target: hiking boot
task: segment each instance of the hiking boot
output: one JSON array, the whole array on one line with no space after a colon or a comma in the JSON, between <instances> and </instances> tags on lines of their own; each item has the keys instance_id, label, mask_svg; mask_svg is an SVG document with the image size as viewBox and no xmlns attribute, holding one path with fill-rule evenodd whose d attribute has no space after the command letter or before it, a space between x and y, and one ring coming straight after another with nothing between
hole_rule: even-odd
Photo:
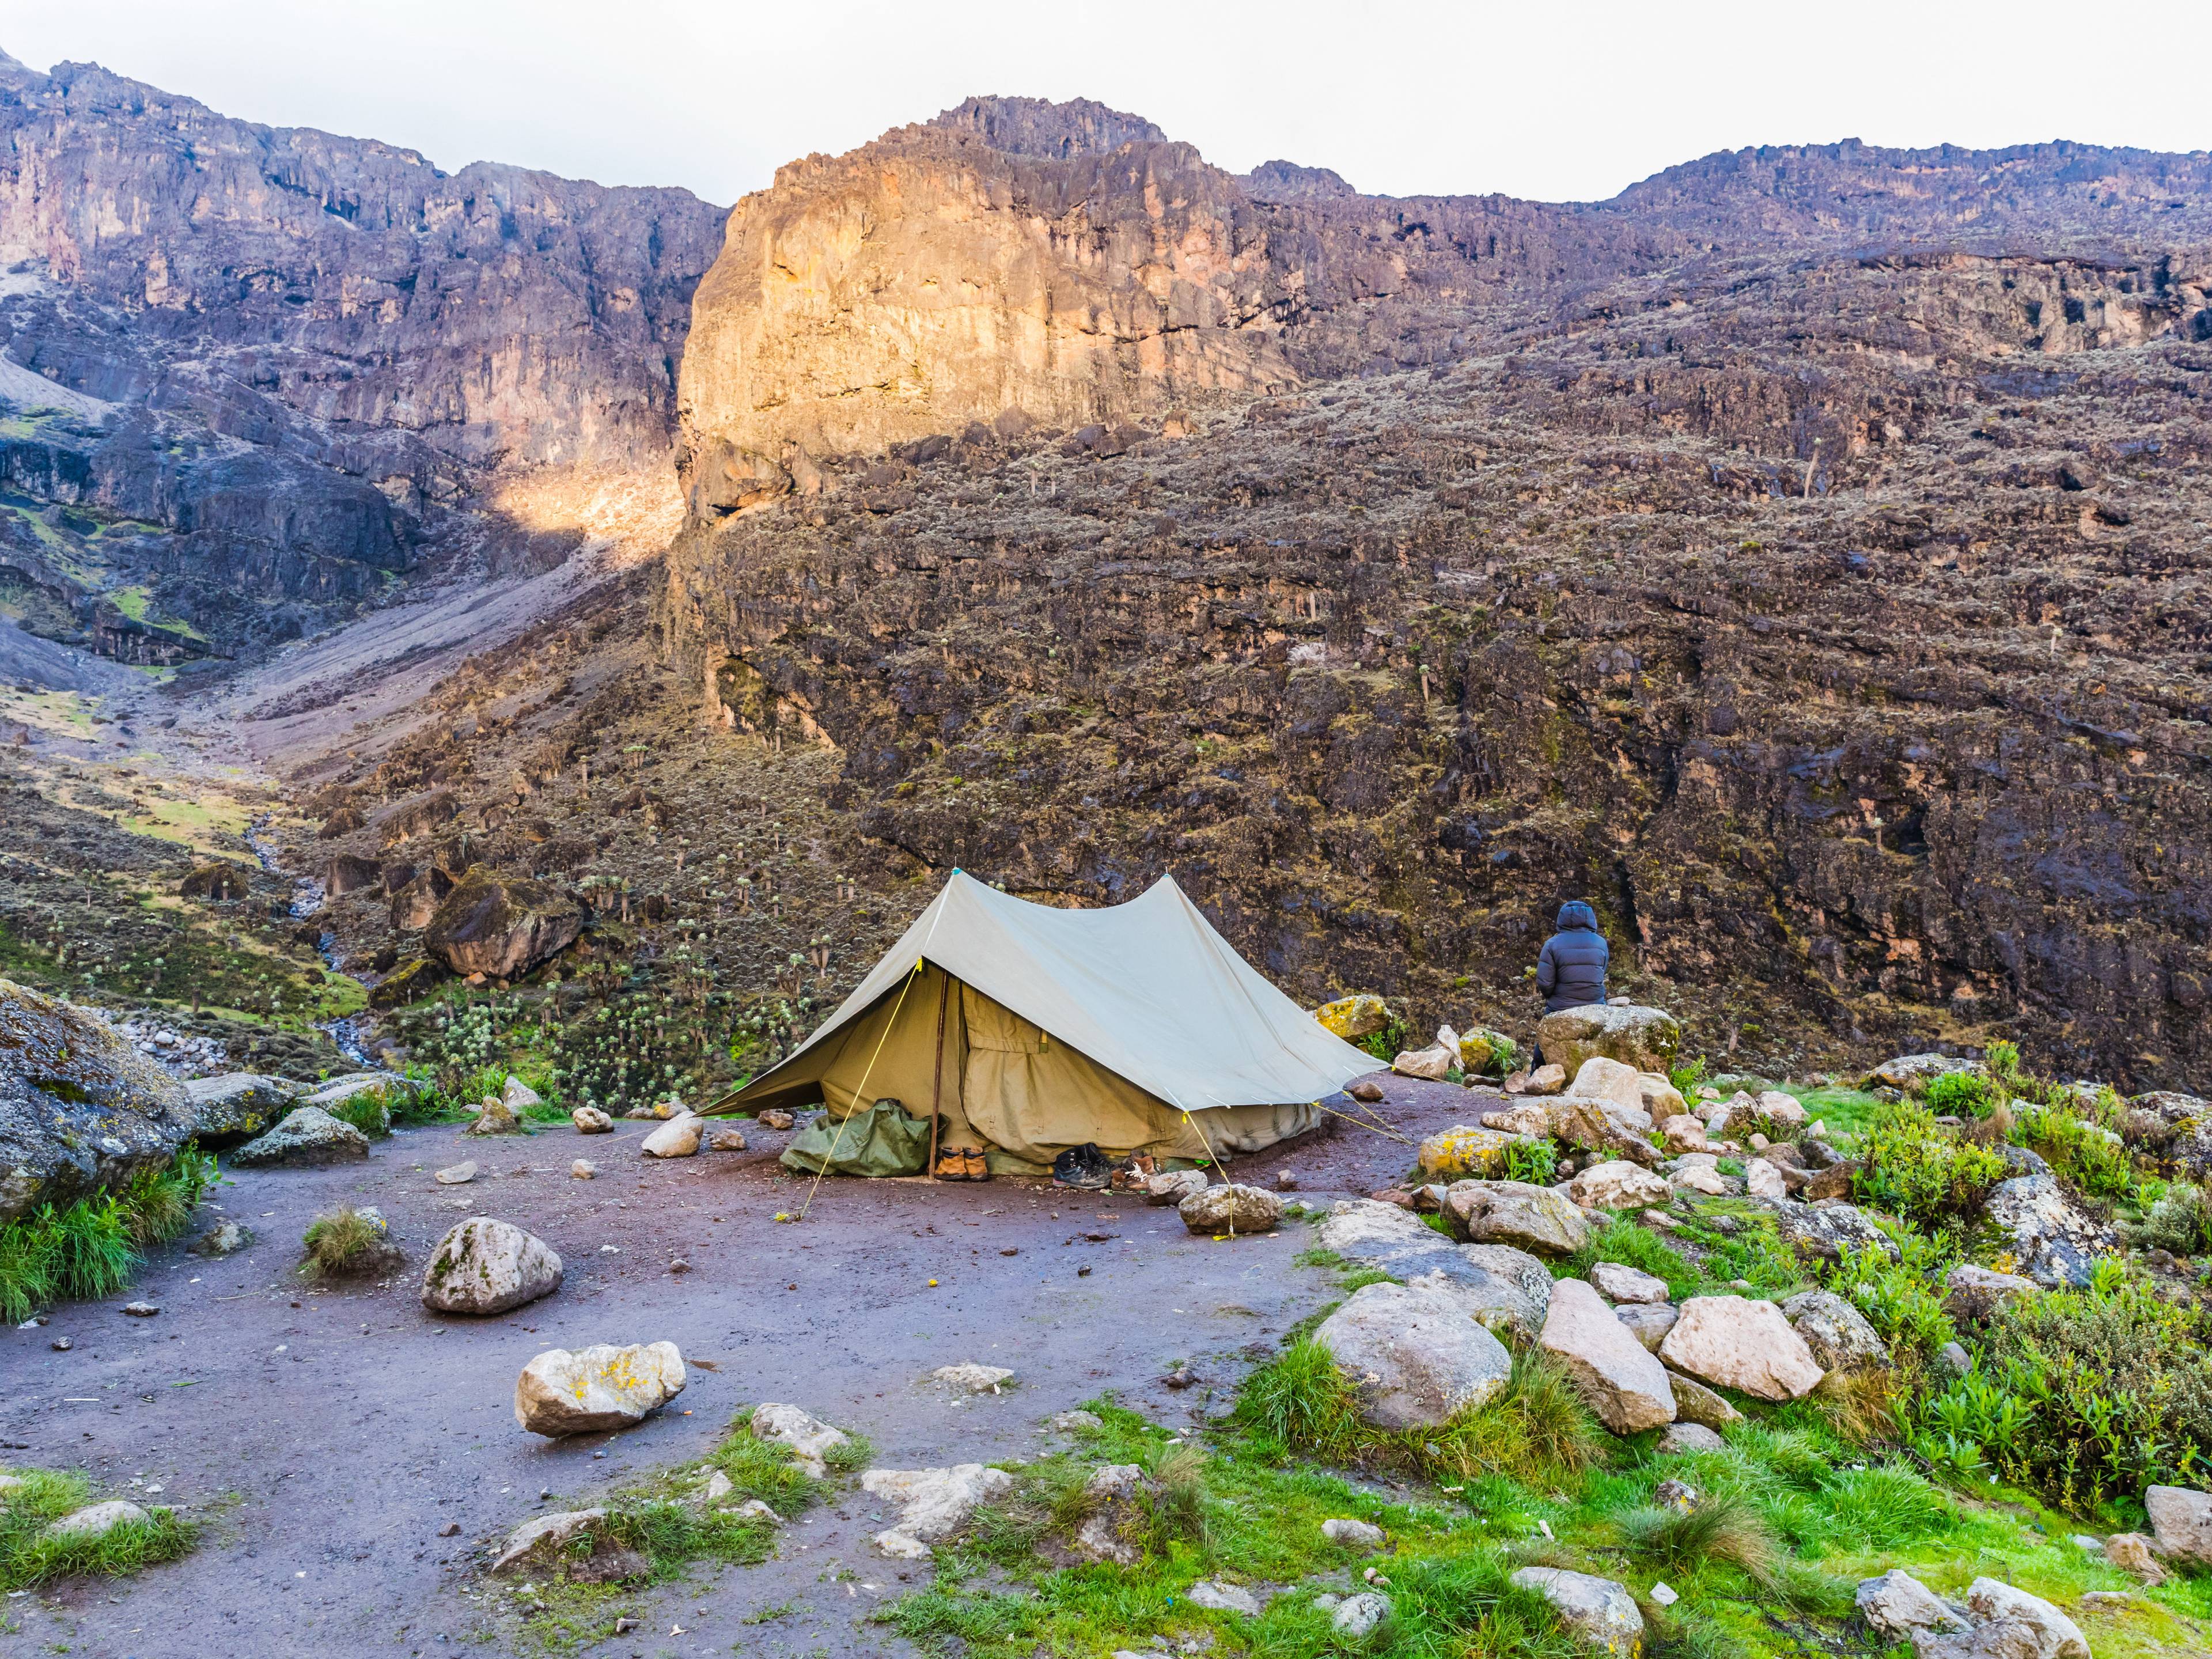
<instances>
[{"instance_id":1,"label":"hiking boot","mask_svg":"<svg viewBox=\"0 0 2212 1659\"><path fill-rule=\"evenodd\" d=\"M964 1154L960 1150L947 1148L940 1152L933 1170L933 1178L940 1182L965 1180L969 1178Z\"/></svg>"},{"instance_id":2,"label":"hiking boot","mask_svg":"<svg viewBox=\"0 0 2212 1659\"><path fill-rule=\"evenodd\" d=\"M965 1171L964 1178L970 1181L983 1182L991 1179L985 1153L979 1149L971 1149L963 1155Z\"/></svg>"},{"instance_id":3,"label":"hiking boot","mask_svg":"<svg viewBox=\"0 0 2212 1659\"><path fill-rule=\"evenodd\" d=\"M1112 1166L1095 1143L1088 1143L1066 1150L1054 1158L1053 1165L1053 1183L1055 1187L1087 1190L1103 1190L1109 1186Z\"/></svg>"}]
</instances>

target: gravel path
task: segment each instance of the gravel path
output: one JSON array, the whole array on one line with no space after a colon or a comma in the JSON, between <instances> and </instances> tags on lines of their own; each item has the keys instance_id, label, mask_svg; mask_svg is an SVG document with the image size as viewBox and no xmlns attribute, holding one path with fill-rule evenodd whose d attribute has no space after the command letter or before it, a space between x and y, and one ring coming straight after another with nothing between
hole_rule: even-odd
<instances>
[{"instance_id":1,"label":"gravel path","mask_svg":"<svg viewBox=\"0 0 2212 1659\"><path fill-rule=\"evenodd\" d=\"M786 1400L871 1438L891 1468L1009 1459L1044 1449L1043 1419L1107 1390L1166 1425L1224 1408L1244 1366L1329 1293L1326 1276L1294 1266L1306 1228L1222 1243L1188 1236L1172 1212L1120 1194L1061 1193L1032 1182L824 1182L804 1225L774 1222L805 1194L773 1161L785 1137L746 1124L751 1150L663 1163L640 1157L641 1124L588 1139L560 1128L485 1143L446 1127L400 1132L363 1166L237 1174L210 1199L259 1234L252 1249L212 1262L165 1247L133 1290L105 1303L63 1305L46 1328L0 1332L0 1461L88 1470L104 1487L190 1507L207 1525L195 1554L119 1584L75 1583L0 1603L0 1648L30 1652L59 1643L82 1657L434 1654L477 1637L506 1651L510 1627L487 1609L471 1547L547 1508L575 1506L624 1474L702 1455L739 1405ZM899 1646L866 1615L927 1573L872 1553L877 1508L850 1487L757 1567L707 1571L648 1595L647 1627L597 1650L606 1654L888 1654ZM681 1400L629 1432L546 1443L517 1428L510 1394L521 1364L544 1347L669 1339L696 1364ZM415 1275L441 1232L470 1212L518 1221L562 1254L566 1282L552 1297L488 1322L430 1316L417 1303ZM313 1290L292 1276L301 1231L317 1212L343 1202L379 1205L409 1250L411 1272L352 1291ZM1310 1202L1385 1185L1411 1164L1410 1146L1348 1127L1236 1163L1231 1176L1266 1185L1288 1168ZM1476 1103L1458 1088L1385 1077L1384 1119L1413 1138L1469 1118ZM955 1399L923 1380L935 1366L969 1360L1013 1366L1020 1384L1000 1395ZM1178 1358L1194 1362L1213 1384L1171 1393L1158 1381ZM430 1172L470 1158L484 1171L466 1188L438 1188ZM121 1304L143 1295L164 1310L151 1321L121 1317ZM596 1181L568 1174L577 1155L599 1164ZM792 1612L757 1626L739 1620L787 1602Z\"/></svg>"}]
</instances>

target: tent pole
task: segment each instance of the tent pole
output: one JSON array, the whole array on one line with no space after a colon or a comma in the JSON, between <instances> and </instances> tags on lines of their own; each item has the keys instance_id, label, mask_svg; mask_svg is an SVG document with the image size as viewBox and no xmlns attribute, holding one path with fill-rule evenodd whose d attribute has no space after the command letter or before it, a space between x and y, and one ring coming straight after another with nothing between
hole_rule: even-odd
<instances>
[{"instance_id":1,"label":"tent pole","mask_svg":"<svg viewBox=\"0 0 2212 1659\"><path fill-rule=\"evenodd\" d=\"M951 977L939 969L941 977L939 1008L938 1013L936 1047L934 1054L929 1164L930 1179L938 1180L937 1171L942 1088L943 1052L945 1032Z\"/></svg>"}]
</instances>

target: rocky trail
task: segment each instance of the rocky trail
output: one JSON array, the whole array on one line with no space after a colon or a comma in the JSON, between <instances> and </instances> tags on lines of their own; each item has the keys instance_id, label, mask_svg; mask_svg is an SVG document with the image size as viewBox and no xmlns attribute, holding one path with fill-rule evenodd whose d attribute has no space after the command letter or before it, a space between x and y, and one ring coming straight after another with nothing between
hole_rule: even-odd
<instances>
[{"instance_id":1,"label":"rocky trail","mask_svg":"<svg viewBox=\"0 0 2212 1659\"><path fill-rule=\"evenodd\" d=\"M450 1127L398 1130L362 1165L233 1172L205 1211L252 1230L251 1247L213 1260L163 1247L128 1297L58 1307L46 1326L0 1333L0 1435L19 1462L83 1465L121 1492L182 1506L209 1528L193 1557L112 1585L85 1581L5 1604L15 1640L106 1659L153 1651L286 1656L343 1642L347 1652L413 1656L514 1636L513 1581L483 1577L484 1544L546 1510L577 1507L636 1470L700 1456L741 1405L785 1400L873 1441L878 1462L903 1468L1035 1455L1046 1418L1106 1394L1172 1430L1225 1409L1238 1376L1328 1295L1328 1275L1296 1264L1306 1226L1218 1243L1130 1194L1060 1191L1032 1182L824 1182L802 1225L773 1219L805 1199L805 1183L775 1164L783 1136L747 1123L748 1151L666 1162L638 1156L643 1127L587 1139L560 1127L486 1142ZM727 1568L636 1594L636 1653L884 1653L904 1650L866 1615L925 1577L871 1550L883 1506L848 1486L760 1566ZM630 1431L545 1442L515 1425L514 1376L545 1348L674 1340L692 1369L679 1400ZM495 1319L428 1315L416 1296L428 1247L456 1220L477 1212L515 1221L552 1244L564 1264L556 1293ZM1286 1167L1313 1204L1394 1182L1411 1162L1406 1145L1352 1128L1230 1165L1235 1177L1269 1184ZM299 1279L299 1235L315 1214L343 1203L379 1206L409 1255L402 1272L355 1290ZM1468 1105L1461 1088L1389 1077L1386 1120L1410 1137L1448 1126ZM1018 1382L999 1395L956 1395L927 1377L939 1366L971 1362L1012 1367ZM468 1158L482 1171L466 1187L439 1187L432 1172ZM159 1304L156 1318L122 1317L132 1297ZM580 1150L599 1165L592 1181L568 1173ZM1206 1382L1163 1382L1183 1361Z\"/></svg>"}]
</instances>

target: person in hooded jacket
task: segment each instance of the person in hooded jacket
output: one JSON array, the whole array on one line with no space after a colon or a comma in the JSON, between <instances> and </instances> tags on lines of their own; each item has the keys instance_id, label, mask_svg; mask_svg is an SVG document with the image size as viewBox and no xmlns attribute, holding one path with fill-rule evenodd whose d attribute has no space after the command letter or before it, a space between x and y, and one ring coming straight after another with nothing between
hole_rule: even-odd
<instances>
[{"instance_id":1,"label":"person in hooded jacket","mask_svg":"<svg viewBox=\"0 0 2212 1659\"><path fill-rule=\"evenodd\" d=\"M1542 945L1535 971L1536 988L1545 1000L1545 1012L1607 1002L1606 978L1610 950L1589 903L1572 900L1563 904L1557 915L1557 930ZM1543 1063L1540 1047L1534 1063Z\"/></svg>"}]
</instances>

